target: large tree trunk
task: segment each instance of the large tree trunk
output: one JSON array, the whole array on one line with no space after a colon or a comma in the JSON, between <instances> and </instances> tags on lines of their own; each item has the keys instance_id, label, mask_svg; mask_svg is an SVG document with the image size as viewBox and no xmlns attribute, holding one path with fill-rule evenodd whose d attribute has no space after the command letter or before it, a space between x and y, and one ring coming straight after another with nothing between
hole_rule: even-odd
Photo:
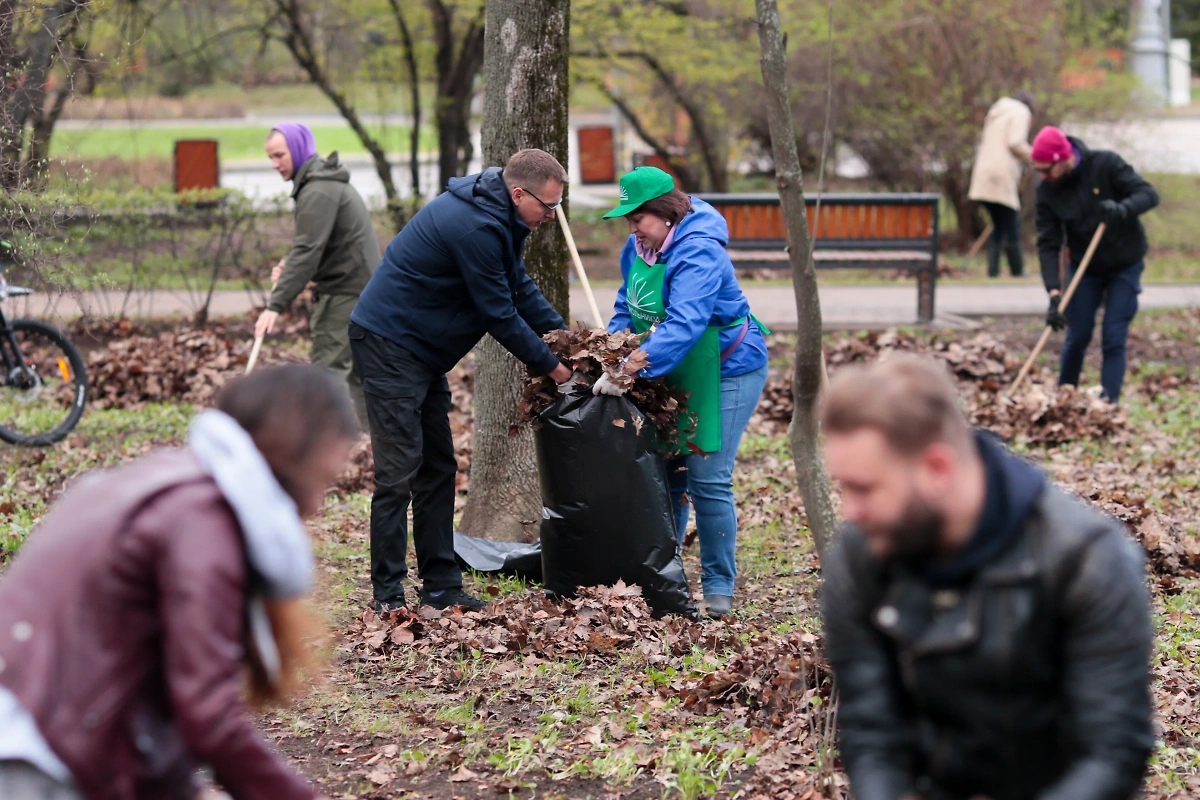
<instances>
[{"instance_id":1,"label":"large tree trunk","mask_svg":"<svg viewBox=\"0 0 1200 800\"><path fill-rule=\"evenodd\" d=\"M547 151L565 165L568 152L568 108L569 0L489 0L487 9L484 75L486 85L483 126L483 158L486 165L503 165L516 150L533 146ZM467 534L508 541L534 540L538 532L542 509L532 433L526 428L511 438L508 432L516 418L525 367L489 336L476 349L475 434L469 498L460 527ZM527 271L565 320L569 316L568 253L557 222L544 223L529 239L524 256Z\"/></svg>"},{"instance_id":2,"label":"large tree trunk","mask_svg":"<svg viewBox=\"0 0 1200 800\"><path fill-rule=\"evenodd\" d=\"M798 321L793 383L794 413L789 432L799 487L818 554L823 558L837 536L837 523L826 476L818 449L818 403L824 375L822 348L822 320L804 199L802 174L787 89L785 40L781 28L777 0L756 0L761 57L776 177L789 241L790 259Z\"/></svg>"}]
</instances>

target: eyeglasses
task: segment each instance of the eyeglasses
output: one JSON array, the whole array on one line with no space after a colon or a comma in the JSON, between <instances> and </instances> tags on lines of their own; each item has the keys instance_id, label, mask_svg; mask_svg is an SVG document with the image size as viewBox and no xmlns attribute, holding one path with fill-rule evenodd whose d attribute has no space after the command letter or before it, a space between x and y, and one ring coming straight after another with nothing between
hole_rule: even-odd
<instances>
[{"instance_id":1,"label":"eyeglasses","mask_svg":"<svg viewBox=\"0 0 1200 800\"><path fill-rule=\"evenodd\" d=\"M557 202L553 204L548 204L535 194L524 187L517 187L533 197L546 208L547 212L552 213L558 209L561 205L562 201L561 199Z\"/></svg>"}]
</instances>

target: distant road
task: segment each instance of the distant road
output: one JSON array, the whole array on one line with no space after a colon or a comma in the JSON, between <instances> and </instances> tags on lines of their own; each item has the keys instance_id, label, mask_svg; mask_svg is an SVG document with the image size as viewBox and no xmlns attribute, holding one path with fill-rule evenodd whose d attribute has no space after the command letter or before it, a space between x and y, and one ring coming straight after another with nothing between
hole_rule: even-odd
<instances>
[{"instance_id":1,"label":"distant road","mask_svg":"<svg viewBox=\"0 0 1200 800\"><path fill-rule=\"evenodd\" d=\"M824 328L882 328L916 324L916 292L915 281L888 286L822 286L819 290ZM942 283L937 289L937 327L958 328L975 325L971 318L1013 315L1039 316L1046 311L1046 293L1040 285L987 285ZM98 293L79 296L13 298L9 316L75 317L84 309L111 316L121 307L122 297L119 293ZM756 315L771 329L794 330L797 320L792 289L787 285L757 286L750 284L743 288ZM138 296L128 309L128 315L145 317L192 316L202 297L184 292L157 291ZM1200 307L1200 284L1145 285L1138 302L1142 309ZM214 318L247 314L258 301L247 291L217 291L209 311ZM594 293L605 322L611 317L616 288L597 287ZM587 319L589 314L581 288L571 289L571 308L574 319Z\"/></svg>"}]
</instances>

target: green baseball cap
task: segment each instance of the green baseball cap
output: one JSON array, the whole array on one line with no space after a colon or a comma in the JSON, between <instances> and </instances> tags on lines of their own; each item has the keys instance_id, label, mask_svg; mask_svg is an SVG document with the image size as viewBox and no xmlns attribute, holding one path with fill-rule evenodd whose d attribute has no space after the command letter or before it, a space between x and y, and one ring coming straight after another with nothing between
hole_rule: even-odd
<instances>
[{"instance_id":1,"label":"green baseball cap","mask_svg":"<svg viewBox=\"0 0 1200 800\"><path fill-rule=\"evenodd\" d=\"M636 168L622 176L619 181L620 191L619 197L621 204L603 216L604 220L624 216L633 212L644 203L667 194L675 188L675 182L671 175L659 168L648 166Z\"/></svg>"}]
</instances>

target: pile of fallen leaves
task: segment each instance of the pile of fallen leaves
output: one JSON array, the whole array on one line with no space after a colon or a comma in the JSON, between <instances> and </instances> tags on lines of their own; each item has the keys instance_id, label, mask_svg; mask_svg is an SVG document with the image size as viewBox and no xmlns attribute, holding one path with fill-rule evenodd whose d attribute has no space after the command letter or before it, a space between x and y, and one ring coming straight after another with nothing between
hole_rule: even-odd
<instances>
[{"instance_id":1,"label":"pile of fallen leaves","mask_svg":"<svg viewBox=\"0 0 1200 800\"><path fill-rule=\"evenodd\" d=\"M235 373L238 366L244 368L248 353L243 353L233 342L221 340L213 334L195 330L187 330L180 332L166 332L153 336L136 335L111 341L106 347L91 353L86 363L90 398L101 408L139 408L148 403L171 401L207 404L219 388Z\"/></svg>"},{"instance_id":2,"label":"pile of fallen leaves","mask_svg":"<svg viewBox=\"0 0 1200 800\"><path fill-rule=\"evenodd\" d=\"M626 395L667 441L677 433L679 420L686 411L686 395L672 390L661 380L649 380L627 374L623 369L631 364L637 370L649 365L644 352L638 349L642 339L640 335L627 332L608 333L600 329L553 330L543 337L556 357L591 384L606 373L619 385L629 389ZM539 415L559 398L557 385L548 376L528 377L524 394L519 406L519 418L511 433L521 424L535 424Z\"/></svg>"},{"instance_id":3,"label":"pile of fallen leaves","mask_svg":"<svg viewBox=\"0 0 1200 800\"><path fill-rule=\"evenodd\" d=\"M831 373L846 365L873 361L897 352L922 353L943 362L956 380L969 421L1010 441L1018 438L1030 443L1060 444L1081 439L1107 439L1125 428L1125 418L1119 408L1088 392L1051 389L1053 377L1036 368L1012 398L1005 394L1021 367L1023 356L1012 351L988 333L979 333L964 341L921 339L910 333L891 330L835 340L825 355ZM794 407L791 390L791 375L773 376L768 382L756 412L756 425L778 428L789 423Z\"/></svg>"},{"instance_id":4,"label":"pile of fallen leaves","mask_svg":"<svg viewBox=\"0 0 1200 800\"><path fill-rule=\"evenodd\" d=\"M705 675L679 692L683 707L703 716L724 708L733 708L735 715L744 718L748 727L780 728L800 716L820 713L829 700L832 690L832 675L821 651L820 637L810 633L796 633L783 637L764 633L746 646L723 668Z\"/></svg>"},{"instance_id":5,"label":"pile of fallen leaves","mask_svg":"<svg viewBox=\"0 0 1200 800\"><path fill-rule=\"evenodd\" d=\"M570 658L638 651L652 663L687 652L700 632L700 624L676 617L654 620L639 588L619 582L612 587L580 588L576 597L552 601L540 593L511 595L491 601L482 611L439 610L422 605L417 612L391 612L381 616L368 609L353 622L346 635L348 645L362 661L381 660L397 646L415 647L420 652L445 656L476 651L497 656L514 653L531 654L548 658Z\"/></svg>"},{"instance_id":6,"label":"pile of fallen leaves","mask_svg":"<svg viewBox=\"0 0 1200 800\"><path fill-rule=\"evenodd\" d=\"M473 449L474 420L471 407L474 383L474 376L472 370L456 370L447 376L452 398L449 418L457 464L456 491L462 493L468 489ZM374 469L373 450L370 442L364 440L352 450L347 467L330 489L335 493L373 492L374 487Z\"/></svg>"},{"instance_id":7,"label":"pile of fallen leaves","mask_svg":"<svg viewBox=\"0 0 1200 800\"><path fill-rule=\"evenodd\" d=\"M99 327L92 326L87 333L108 340L102 345L91 350L84 339L90 403L102 408L138 409L149 403L178 402L206 405L227 381L243 372L248 359L251 342L241 337L230 336L226 328L220 325L201 327L184 326L158 332L144 330L127 319ZM259 365L286 359L270 359L264 356Z\"/></svg>"},{"instance_id":8,"label":"pile of fallen leaves","mask_svg":"<svg viewBox=\"0 0 1200 800\"><path fill-rule=\"evenodd\" d=\"M1127 493L1123 491L1107 491L1098 486L1093 486L1090 491L1080 490L1081 495L1095 504L1108 515L1126 524L1145 550L1151 568L1159 580L1161 589L1172 591L1176 589L1174 577L1200 577L1200 539L1188 534L1180 522L1149 507L1145 495Z\"/></svg>"}]
</instances>

